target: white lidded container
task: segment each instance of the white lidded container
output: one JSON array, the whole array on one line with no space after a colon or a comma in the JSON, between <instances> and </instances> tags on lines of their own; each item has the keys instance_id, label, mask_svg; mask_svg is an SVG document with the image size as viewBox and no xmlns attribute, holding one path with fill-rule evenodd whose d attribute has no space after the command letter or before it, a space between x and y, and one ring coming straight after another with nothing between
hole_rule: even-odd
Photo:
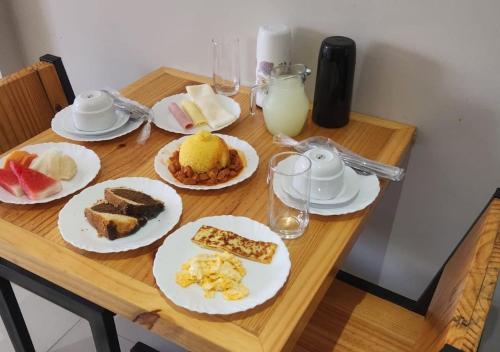
<instances>
[{"instance_id":1,"label":"white lidded container","mask_svg":"<svg viewBox=\"0 0 500 352\"><path fill-rule=\"evenodd\" d=\"M292 41L291 30L287 25L281 24L267 24L259 27L257 39L256 56L257 61L256 74L256 84L260 84L269 78L272 69L279 65L290 65L292 61L291 56L291 45ZM257 105L262 107L265 91L257 92L256 101Z\"/></svg>"},{"instance_id":2,"label":"white lidded container","mask_svg":"<svg viewBox=\"0 0 500 352\"><path fill-rule=\"evenodd\" d=\"M72 106L73 118L74 124L76 128L82 131L91 132L105 130L116 124L117 117L114 111L112 97L106 93L98 90L94 90L81 93L76 97Z\"/></svg>"},{"instance_id":3,"label":"white lidded container","mask_svg":"<svg viewBox=\"0 0 500 352\"><path fill-rule=\"evenodd\" d=\"M313 148L304 153L311 161L311 171L310 194L311 199L325 200L335 198L341 191L344 185L344 178L343 178L345 166L339 155L337 150L333 149L319 148ZM299 192L303 192L305 185L301 184L300 180L293 183L294 188ZM299 164L294 167L301 169L304 166Z\"/></svg>"}]
</instances>

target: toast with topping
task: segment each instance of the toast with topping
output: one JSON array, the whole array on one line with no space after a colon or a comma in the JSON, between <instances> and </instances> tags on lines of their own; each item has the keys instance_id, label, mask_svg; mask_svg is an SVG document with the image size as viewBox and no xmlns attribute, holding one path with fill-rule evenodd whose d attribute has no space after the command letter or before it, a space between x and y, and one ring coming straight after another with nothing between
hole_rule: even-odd
<instances>
[{"instance_id":1,"label":"toast with topping","mask_svg":"<svg viewBox=\"0 0 500 352\"><path fill-rule=\"evenodd\" d=\"M241 236L230 231L221 230L211 226L202 225L192 239L193 242L203 247L221 251L225 251L240 257L262 263L267 264L271 263L277 248L276 244L271 242L255 241Z\"/></svg>"}]
</instances>

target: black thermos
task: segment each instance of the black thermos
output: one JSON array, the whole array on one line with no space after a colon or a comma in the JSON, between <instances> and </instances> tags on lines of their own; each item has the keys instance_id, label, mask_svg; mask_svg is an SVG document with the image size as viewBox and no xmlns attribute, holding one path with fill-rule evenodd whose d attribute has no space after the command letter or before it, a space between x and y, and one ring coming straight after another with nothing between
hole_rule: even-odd
<instances>
[{"instance_id":1,"label":"black thermos","mask_svg":"<svg viewBox=\"0 0 500 352\"><path fill-rule=\"evenodd\" d=\"M356 57L356 49L355 42L350 38L339 36L332 36L323 40L319 54L312 117L314 122L320 126L330 128L342 127L348 123L351 105L352 92Z\"/></svg>"}]
</instances>

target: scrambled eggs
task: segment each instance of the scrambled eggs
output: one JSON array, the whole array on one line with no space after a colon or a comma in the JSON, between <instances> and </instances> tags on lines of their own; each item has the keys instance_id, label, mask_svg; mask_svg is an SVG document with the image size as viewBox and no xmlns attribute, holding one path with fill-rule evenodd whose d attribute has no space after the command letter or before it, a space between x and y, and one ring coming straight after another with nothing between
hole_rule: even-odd
<instances>
[{"instance_id":1,"label":"scrambled eggs","mask_svg":"<svg viewBox=\"0 0 500 352\"><path fill-rule=\"evenodd\" d=\"M204 291L205 298L212 298L218 290L226 300L237 300L246 297L249 292L248 288L243 285L241 281L246 272L239 259L231 254L224 252L225 253L205 254L200 254L190 259L181 266L181 271L176 274L176 281L181 287L186 287L194 283L199 284Z\"/></svg>"}]
</instances>

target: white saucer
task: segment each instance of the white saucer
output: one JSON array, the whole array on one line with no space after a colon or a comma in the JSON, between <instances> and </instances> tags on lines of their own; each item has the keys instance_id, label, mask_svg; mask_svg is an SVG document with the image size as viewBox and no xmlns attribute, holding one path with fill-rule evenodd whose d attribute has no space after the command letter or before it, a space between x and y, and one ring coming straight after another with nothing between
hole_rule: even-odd
<instances>
[{"instance_id":1,"label":"white saucer","mask_svg":"<svg viewBox=\"0 0 500 352\"><path fill-rule=\"evenodd\" d=\"M109 128L104 130L94 131L86 131L80 130L74 125L73 118L63 117L63 128L68 132L73 134L84 135L100 135L115 131L120 128L128 122L129 118L129 114L123 111L119 110L115 110L115 113L117 116L116 122ZM69 113L71 114L71 109L69 109ZM66 111L65 114L69 114ZM66 107L63 111L67 109Z\"/></svg>"},{"instance_id":2,"label":"white saucer","mask_svg":"<svg viewBox=\"0 0 500 352\"><path fill-rule=\"evenodd\" d=\"M336 197L329 199L324 199L310 198L310 203L322 205L334 205L344 203L349 201L355 197L358 193L360 188L359 183L358 175L353 169L346 165L345 170L343 177L344 184L340 192ZM295 198L301 198L300 192L292 185L286 182L284 178L282 178L282 185L285 191L290 195Z\"/></svg>"},{"instance_id":3,"label":"white saucer","mask_svg":"<svg viewBox=\"0 0 500 352\"><path fill-rule=\"evenodd\" d=\"M201 130L207 130L211 132L220 130L234 123L239 117L241 113L241 109L238 103L229 97L218 94L216 96L223 108L235 116L235 118L227 124L216 129L211 128L210 126L206 124L186 129L180 126L168 109L168 105L175 102L180 106L181 102L190 97L185 93L173 95L165 98L156 103L152 108L152 113L154 117L153 122L156 126L167 131L187 135L193 134Z\"/></svg>"},{"instance_id":4,"label":"white saucer","mask_svg":"<svg viewBox=\"0 0 500 352\"><path fill-rule=\"evenodd\" d=\"M377 197L380 191L380 186L378 178L374 175L363 176L361 175L357 175L358 179L359 189L358 193L350 200L343 203L333 204L319 204L311 202L310 204L309 213L326 216L335 215L341 215L351 213L362 210L372 203ZM288 206L296 208L300 208L300 204L297 204L297 199L290 195L284 187L282 178L276 177L273 182L274 189L279 199Z\"/></svg>"},{"instance_id":5,"label":"white saucer","mask_svg":"<svg viewBox=\"0 0 500 352\"><path fill-rule=\"evenodd\" d=\"M127 115L127 119L120 127L115 124L110 131L104 132L97 134L93 132L90 134L82 134L83 131L77 130L73 125L71 106L70 105L57 113L51 122L51 129L57 134L65 138L76 141L90 141L88 142L98 141L111 140L129 133L140 127L143 121L142 119L129 119L127 113L120 111L120 115ZM117 120L122 122L122 117ZM72 132L68 131L69 128Z\"/></svg>"}]
</instances>

